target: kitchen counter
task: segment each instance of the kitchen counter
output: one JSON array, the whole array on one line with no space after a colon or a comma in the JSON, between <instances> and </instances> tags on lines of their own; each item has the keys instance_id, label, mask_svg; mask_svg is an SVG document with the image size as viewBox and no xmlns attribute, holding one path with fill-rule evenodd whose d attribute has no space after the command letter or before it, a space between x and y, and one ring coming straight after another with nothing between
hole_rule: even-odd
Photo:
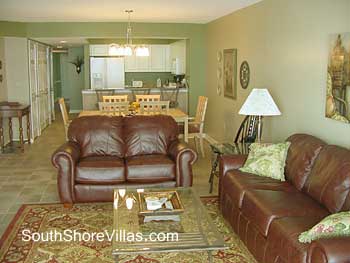
<instances>
[{"instance_id":1,"label":"kitchen counter","mask_svg":"<svg viewBox=\"0 0 350 263\"><path fill-rule=\"evenodd\" d=\"M86 89L82 90L83 106L83 110L97 110L98 108L97 103L97 99L96 90ZM179 91L178 98L179 108L183 111L187 113L188 111L188 89L186 88L180 88ZM139 88L127 87L123 89L113 89L115 94L118 95L129 95L129 101L133 100L132 99L132 91L135 90L144 90L149 88ZM159 88L150 88L150 94L161 94L161 89ZM163 91L173 92L174 88L164 88Z\"/></svg>"}]
</instances>

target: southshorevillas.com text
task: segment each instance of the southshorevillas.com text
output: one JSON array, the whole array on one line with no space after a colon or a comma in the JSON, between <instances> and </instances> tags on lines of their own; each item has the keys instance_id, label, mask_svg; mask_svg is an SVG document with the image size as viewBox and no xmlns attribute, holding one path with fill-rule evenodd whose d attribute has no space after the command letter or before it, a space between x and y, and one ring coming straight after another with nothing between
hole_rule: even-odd
<instances>
[{"instance_id":1,"label":"southshorevillas.com text","mask_svg":"<svg viewBox=\"0 0 350 263\"><path fill-rule=\"evenodd\" d=\"M114 230L111 232L105 230L101 232L82 232L75 230L68 229L61 231L54 230L43 232L33 232L28 229L24 229L21 234L22 234L22 241L29 242L33 241L36 242L82 242L80 241L88 242L92 242L96 241L101 242L106 241L106 240L111 242L114 240L118 242L177 242L179 237L177 232L152 232L148 234L144 234L139 232L128 232L124 230L120 230L118 231Z\"/></svg>"}]
</instances>

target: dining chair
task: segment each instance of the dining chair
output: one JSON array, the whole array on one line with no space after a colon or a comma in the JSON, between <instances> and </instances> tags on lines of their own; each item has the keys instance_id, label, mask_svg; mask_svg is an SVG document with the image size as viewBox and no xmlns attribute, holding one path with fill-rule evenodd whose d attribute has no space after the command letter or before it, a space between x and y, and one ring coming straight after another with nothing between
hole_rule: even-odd
<instances>
[{"instance_id":1,"label":"dining chair","mask_svg":"<svg viewBox=\"0 0 350 263\"><path fill-rule=\"evenodd\" d=\"M193 138L195 142L195 146L198 152L197 145L197 139L199 139L200 146L200 150L203 158L205 157L204 146L204 124L206 111L208 102L208 98L204 96L199 96L197 106L195 117L189 117L188 130L188 138L191 139ZM179 125L180 131L180 133L183 133L183 129L184 129L183 125Z\"/></svg>"},{"instance_id":2,"label":"dining chair","mask_svg":"<svg viewBox=\"0 0 350 263\"><path fill-rule=\"evenodd\" d=\"M257 138L258 128L258 116L255 116L247 115L242 122L237 132L234 142L237 143L251 143L255 142Z\"/></svg>"},{"instance_id":3,"label":"dining chair","mask_svg":"<svg viewBox=\"0 0 350 263\"><path fill-rule=\"evenodd\" d=\"M125 101L121 102L99 102L99 110L104 113L107 113L120 116L127 115L129 110L129 103L128 101Z\"/></svg>"},{"instance_id":4,"label":"dining chair","mask_svg":"<svg viewBox=\"0 0 350 263\"><path fill-rule=\"evenodd\" d=\"M102 102L123 102L128 101L128 95L111 95L109 96L103 96L102 98Z\"/></svg>"},{"instance_id":5,"label":"dining chair","mask_svg":"<svg viewBox=\"0 0 350 263\"><path fill-rule=\"evenodd\" d=\"M58 100L60 108L64 125L65 131L66 140L68 140L68 128L71 121L69 118L69 114L68 114L64 98L59 98Z\"/></svg>"},{"instance_id":6,"label":"dining chair","mask_svg":"<svg viewBox=\"0 0 350 263\"><path fill-rule=\"evenodd\" d=\"M136 96L143 95L149 95L151 90L150 88L130 88L130 89L132 93L132 100L133 102L137 102Z\"/></svg>"},{"instance_id":7,"label":"dining chair","mask_svg":"<svg viewBox=\"0 0 350 263\"><path fill-rule=\"evenodd\" d=\"M140 104L140 113L144 115L157 115L161 114L168 115L169 111L169 101L141 101Z\"/></svg>"},{"instance_id":8,"label":"dining chair","mask_svg":"<svg viewBox=\"0 0 350 263\"><path fill-rule=\"evenodd\" d=\"M141 102L151 102L160 101L161 99L161 98L160 94L154 94L150 95L136 95L136 102L140 103Z\"/></svg>"}]
</instances>

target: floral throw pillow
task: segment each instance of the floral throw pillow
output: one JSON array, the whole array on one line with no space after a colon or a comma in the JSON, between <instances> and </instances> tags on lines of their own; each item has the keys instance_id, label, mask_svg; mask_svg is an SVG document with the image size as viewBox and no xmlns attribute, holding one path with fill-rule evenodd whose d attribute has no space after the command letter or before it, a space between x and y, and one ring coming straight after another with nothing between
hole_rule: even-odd
<instances>
[{"instance_id":1,"label":"floral throw pillow","mask_svg":"<svg viewBox=\"0 0 350 263\"><path fill-rule=\"evenodd\" d=\"M348 211L346 212L342 212L330 215L325 218L316 225L309 230L304 232L300 234L298 240L302 243L309 243L315 240L322 238L327 238L345 236L350 236L350 212Z\"/></svg>"},{"instance_id":2,"label":"floral throw pillow","mask_svg":"<svg viewBox=\"0 0 350 263\"><path fill-rule=\"evenodd\" d=\"M284 143L270 144L266 144L254 143L250 145L250 151L247 159L243 167L239 169L241 171L254 174L265 177L269 177L283 181L285 181L284 171L285 163L290 143L291 142L286 142Z\"/></svg>"}]
</instances>

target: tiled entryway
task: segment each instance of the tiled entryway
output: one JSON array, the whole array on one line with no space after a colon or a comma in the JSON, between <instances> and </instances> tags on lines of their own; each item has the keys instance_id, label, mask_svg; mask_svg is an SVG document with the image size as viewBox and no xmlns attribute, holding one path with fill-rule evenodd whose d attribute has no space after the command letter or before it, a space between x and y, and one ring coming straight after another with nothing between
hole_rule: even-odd
<instances>
[{"instance_id":1,"label":"tiled entryway","mask_svg":"<svg viewBox=\"0 0 350 263\"><path fill-rule=\"evenodd\" d=\"M50 203L59 202L56 179L57 175L56 170L51 163L51 155L59 146L65 142L64 130L62 121L59 114L56 120L49 127L45 129L42 135L31 146L25 145L25 153L9 154L0 154L0 236L22 204L33 203ZM194 167L194 187L200 195L209 195L208 190L208 177L210 169L210 151L208 145L206 145L206 158L199 158ZM190 142L191 148L195 145Z\"/></svg>"}]
</instances>

